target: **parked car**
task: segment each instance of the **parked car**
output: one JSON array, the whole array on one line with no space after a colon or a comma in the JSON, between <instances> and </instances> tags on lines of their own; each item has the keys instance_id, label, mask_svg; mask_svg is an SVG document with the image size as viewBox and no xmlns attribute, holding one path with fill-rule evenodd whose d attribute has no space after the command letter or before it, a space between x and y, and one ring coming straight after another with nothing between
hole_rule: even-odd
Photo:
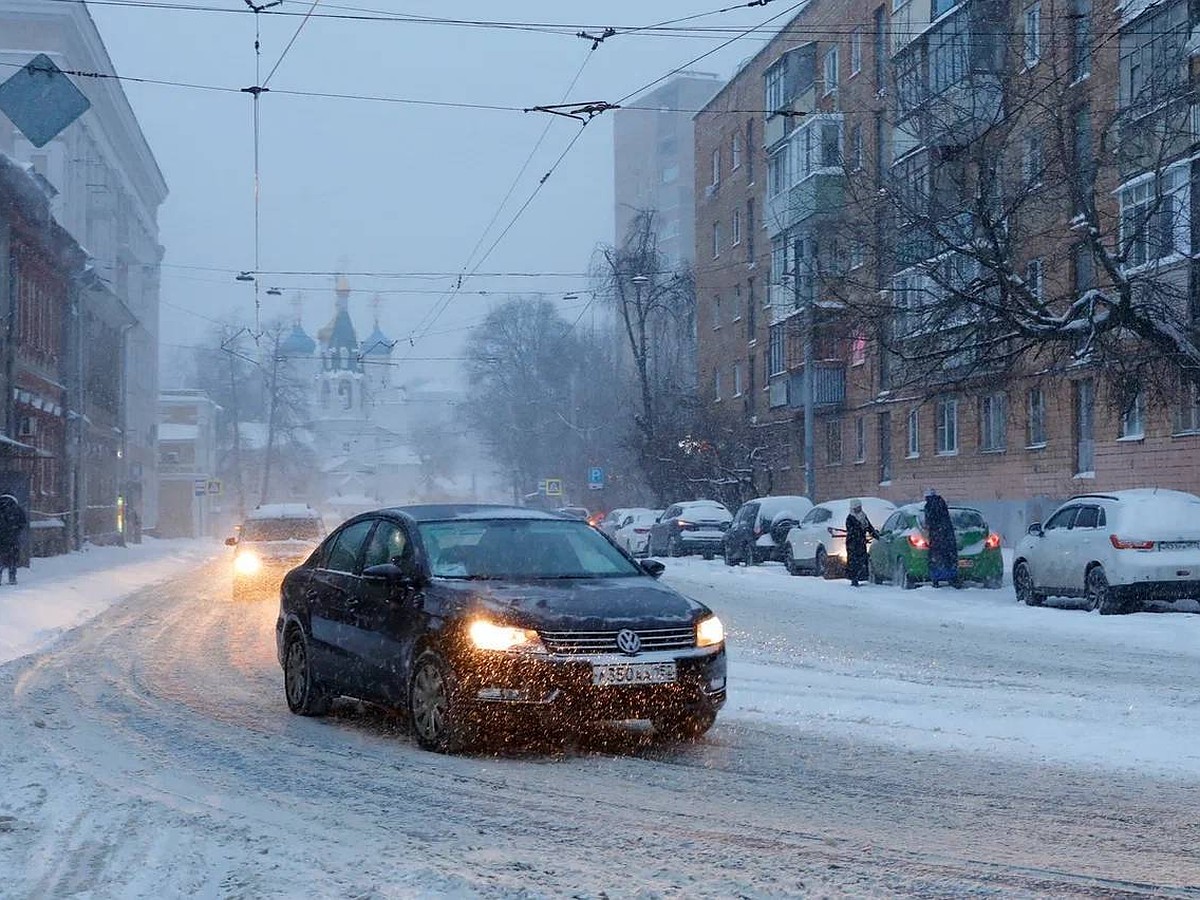
<instances>
[{"instance_id":1,"label":"parked car","mask_svg":"<svg viewBox=\"0 0 1200 900\"><path fill-rule=\"evenodd\" d=\"M783 542L776 539L776 523L786 521L789 527L802 519L812 507L811 500L802 496L771 496L748 501L739 508L726 535L723 547L725 563L731 566L744 562L751 566L766 561L781 561L783 557ZM779 536L786 536L787 528Z\"/></svg>"},{"instance_id":2,"label":"parked car","mask_svg":"<svg viewBox=\"0 0 1200 900\"><path fill-rule=\"evenodd\" d=\"M723 624L707 607L656 581L665 566L654 559L635 564L587 523L529 509L474 505L406 507L365 513L341 525L303 564L286 575L275 634L288 708L298 715L324 715L334 697L346 695L404 710L420 747L441 752L461 750L488 737L493 726L510 723L541 727L605 720L649 720L658 732L673 739L694 739L709 730L726 698L726 657Z\"/></svg>"},{"instance_id":3,"label":"parked car","mask_svg":"<svg viewBox=\"0 0 1200 900\"><path fill-rule=\"evenodd\" d=\"M813 507L796 526L789 530L784 543L784 561L789 574L796 575L806 573L833 578L844 576L846 563L845 522L850 510L851 498L822 502ZM863 510L874 527L879 531L896 509L895 504L882 498L862 497Z\"/></svg>"},{"instance_id":4,"label":"parked car","mask_svg":"<svg viewBox=\"0 0 1200 900\"><path fill-rule=\"evenodd\" d=\"M872 582L879 584L890 579L894 585L910 588L929 580L929 542L924 520L924 503L915 503L898 508L879 529L880 537L871 543L869 550L869 569ZM999 535L990 531L982 514L974 508L950 506L949 511L956 535L958 550L958 572L960 581L980 582L986 587L996 589L1001 587L1004 569Z\"/></svg>"},{"instance_id":5,"label":"parked car","mask_svg":"<svg viewBox=\"0 0 1200 900\"><path fill-rule=\"evenodd\" d=\"M706 559L711 559L722 550L725 533L733 519L727 508L717 501L697 500L672 504L651 528L649 550L651 556L665 555L675 557L699 553Z\"/></svg>"},{"instance_id":6,"label":"parked car","mask_svg":"<svg viewBox=\"0 0 1200 900\"><path fill-rule=\"evenodd\" d=\"M620 525L614 536L614 541L623 549L635 557L643 557L648 555L650 532L651 528L661 514L661 510L637 509L626 510Z\"/></svg>"},{"instance_id":7,"label":"parked car","mask_svg":"<svg viewBox=\"0 0 1200 900\"><path fill-rule=\"evenodd\" d=\"M588 521L590 513L588 509L581 507L563 507L556 510L559 515L584 521Z\"/></svg>"},{"instance_id":8,"label":"parked car","mask_svg":"<svg viewBox=\"0 0 1200 900\"><path fill-rule=\"evenodd\" d=\"M1143 601L1200 598L1200 497L1172 490L1139 489L1077 496L1062 506L1043 523L1033 523L1014 551L1013 584L1018 599L1030 606L1042 605L1047 595L1086 597L1087 607L1107 615L1135 610Z\"/></svg>"},{"instance_id":9,"label":"parked car","mask_svg":"<svg viewBox=\"0 0 1200 900\"><path fill-rule=\"evenodd\" d=\"M617 531L628 514L634 512L636 508L618 508L609 511L603 516L597 525L599 529L610 537L614 537Z\"/></svg>"},{"instance_id":10,"label":"parked car","mask_svg":"<svg viewBox=\"0 0 1200 900\"><path fill-rule=\"evenodd\" d=\"M287 571L305 559L327 534L321 515L303 502L260 505L248 514L236 535L226 539L225 544L234 548L232 596L234 600L250 600L262 597L277 597L283 578Z\"/></svg>"}]
</instances>

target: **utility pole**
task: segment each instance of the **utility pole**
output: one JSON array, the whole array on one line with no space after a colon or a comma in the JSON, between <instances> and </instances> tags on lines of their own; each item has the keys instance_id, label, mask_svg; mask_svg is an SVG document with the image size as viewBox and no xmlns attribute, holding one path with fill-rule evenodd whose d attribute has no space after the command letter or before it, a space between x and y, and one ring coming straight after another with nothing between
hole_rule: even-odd
<instances>
[{"instance_id":1,"label":"utility pole","mask_svg":"<svg viewBox=\"0 0 1200 900\"><path fill-rule=\"evenodd\" d=\"M278 371L280 359L280 333L276 332L273 349L271 374L268 393L268 400L270 404L264 472L260 503L264 505L268 502L274 450L276 423L277 417L276 412L279 400L278 379Z\"/></svg>"},{"instance_id":2,"label":"utility pole","mask_svg":"<svg viewBox=\"0 0 1200 900\"><path fill-rule=\"evenodd\" d=\"M805 494L812 502L816 502L814 396L814 350L813 343L814 313L812 300L803 300L801 290L801 240L798 236L793 242L793 272L795 305L801 312L803 370L802 393L804 433Z\"/></svg>"}]
</instances>

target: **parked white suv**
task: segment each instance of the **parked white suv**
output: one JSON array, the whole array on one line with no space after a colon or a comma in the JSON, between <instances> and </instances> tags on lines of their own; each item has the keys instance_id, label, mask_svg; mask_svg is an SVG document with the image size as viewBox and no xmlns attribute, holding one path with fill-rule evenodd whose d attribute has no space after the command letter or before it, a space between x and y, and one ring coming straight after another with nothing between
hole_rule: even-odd
<instances>
[{"instance_id":1,"label":"parked white suv","mask_svg":"<svg viewBox=\"0 0 1200 900\"><path fill-rule=\"evenodd\" d=\"M796 575L806 572L819 576L840 577L844 575L846 562L845 523L850 511L851 498L823 502L812 508L797 525L788 532L784 552L784 561L789 574ZM862 497L863 510L874 527L879 531L883 524L896 510L895 504L882 498Z\"/></svg>"},{"instance_id":2,"label":"parked white suv","mask_svg":"<svg viewBox=\"0 0 1200 900\"><path fill-rule=\"evenodd\" d=\"M1138 489L1076 496L1062 506L1044 523L1033 523L1014 551L1013 581L1018 600L1032 606L1041 605L1048 595L1085 597L1089 608L1108 614L1130 612L1147 600L1200 599L1200 497L1174 490Z\"/></svg>"}]
</instances>

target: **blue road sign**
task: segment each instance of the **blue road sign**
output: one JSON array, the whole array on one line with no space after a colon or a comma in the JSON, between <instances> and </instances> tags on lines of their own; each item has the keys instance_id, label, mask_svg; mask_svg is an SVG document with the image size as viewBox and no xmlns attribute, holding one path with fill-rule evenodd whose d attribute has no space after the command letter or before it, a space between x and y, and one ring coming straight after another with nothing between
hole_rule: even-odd
<instances>
[{"instance_id":1,"label":"blue road sign","mask_svg":"<svg viewBox=\"0 0 1200 900\"><path fill-rule=\"evenodd\" d=\"M90 101L46 54L39 54L0 86L0 109L20 130L35 147L41 148L91 107Z\"/></svg>"},{"instance_id":2,"label":"blue road sign","mask_svg":"<svg viewBox=\"0 0 1200 900\"><path fill-rule=\"evenodd\" d=\"M603 489L604 485L604 470L600 467L590 467L588 476L589 488L595 490Z\"/></svg>"}]
</instances>

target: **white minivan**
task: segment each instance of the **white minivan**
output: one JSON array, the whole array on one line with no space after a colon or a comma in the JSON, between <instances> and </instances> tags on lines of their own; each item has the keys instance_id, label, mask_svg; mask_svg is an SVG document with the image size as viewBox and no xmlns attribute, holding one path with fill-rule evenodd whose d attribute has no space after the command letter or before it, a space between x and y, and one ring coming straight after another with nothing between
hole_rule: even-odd
<instances>
[{"instance_id":1,"label":"white minivan","mask_svg":"<svg viewBox=\"0 0 1200 900\"><path fill-rule=\"evenodd\" d=\"M1033 523L1014 551L1013 581L1018 600L1032 606L1040 606L1048 595L1085 597L1087 608L1106 614L1130 612L1148 600L1200 599L1200 497L1174 490L1138 489L1076 496L1058 509L1043 523Z\"/></svg>"}]
</instances>

